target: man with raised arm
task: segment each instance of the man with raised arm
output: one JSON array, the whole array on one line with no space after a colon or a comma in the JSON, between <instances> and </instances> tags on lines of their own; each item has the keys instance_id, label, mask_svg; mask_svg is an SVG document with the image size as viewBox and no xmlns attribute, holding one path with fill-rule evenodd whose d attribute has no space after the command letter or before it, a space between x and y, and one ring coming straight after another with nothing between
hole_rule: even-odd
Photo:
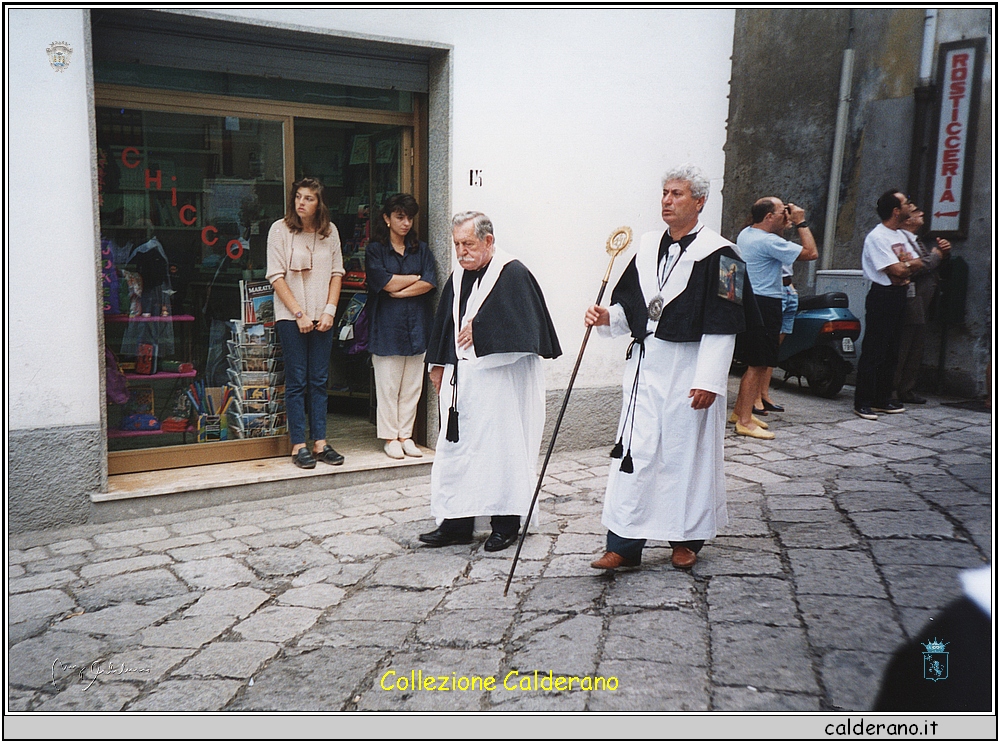
<instances>
[{"instance_id":1,"label":"man with raised arm","mask_svg":"<svg viewBox=\"0 0 1000 743\"><path fill-rule=\"evenodd\" d=\"M862 255L862 267L865 277L872 282L865 303L864 335L857 371L854 405L854 413L864 419L877 420L877 413L896 414L904 412L906 407L891 398L900 345L900 338L910 275L920 267L921 261L912 253L909 240L901 230L916 208L912 201L898 189L889 189L878 198L876 210L881 221L865 238Z\"/></svg>"}]
</instances>

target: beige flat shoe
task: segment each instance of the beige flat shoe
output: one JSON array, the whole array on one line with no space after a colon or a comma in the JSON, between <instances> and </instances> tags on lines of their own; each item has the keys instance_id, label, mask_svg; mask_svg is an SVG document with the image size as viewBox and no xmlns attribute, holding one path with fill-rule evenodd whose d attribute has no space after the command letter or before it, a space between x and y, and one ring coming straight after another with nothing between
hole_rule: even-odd
<instances>
[{"instance_id":1,"label":"beige flat shoe","mask_svg":"<svg viewBox=\"0 0 1000 743\"><path fill-rule=\"evenodd\" d=\"M399 441L394 439L385 443L384 448L386 455L393 459L404 459L404 454L402 446Z\"/></svg>"},{"instance_id":2,"label":"beige flat shoe","mask_svg":"<svg viewBox=\"0 0 1000 743\"><path fill-rule=\"evenodd\" d=\"M737 421L735 426L735 430L738 435L740 435L765 440L771 440L775 438L775 434L769 431L763 430L763 427L747 428L745 427Z\"/></svg>"},{"instance_id":3,"label":"beige flat shoe","mask_svg":"<svg viewBox=\"0 0 1000 743\"><path fill-rule=\"evenodd\" d=\"M765 422L752 415L751 420L755 425L765 430L769 428L768 424ZM728 419L730 423L738 423L738 418L734 410Z\"/></svg>"}]
</instances>

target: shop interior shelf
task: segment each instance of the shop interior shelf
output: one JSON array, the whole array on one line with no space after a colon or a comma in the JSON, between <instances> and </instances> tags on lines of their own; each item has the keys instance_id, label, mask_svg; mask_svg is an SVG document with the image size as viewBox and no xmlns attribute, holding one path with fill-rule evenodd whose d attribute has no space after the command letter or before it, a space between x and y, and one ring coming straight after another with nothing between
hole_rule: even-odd
<instances>
[{"instance_id":1,"label":"shop interior shelf","mask_svg":"<svg viewBox=\"0 0 1000 743\"><path fill-rule=\"evenodd\" d=\"M142 436L157 435L175 433L193 433L197 430L193 427L189 426L186 431L172 431L154 430L136 431L114 430L108 430L108 439L137 437Z\"/></svg>"},{"instance_id":2,"label":"shop interior shelf","mask_svg":"<svg viewBox=\"0 0 1000 743\"><path fill-rule=\"evenodd\" d=\"M143 316L113 315L105 315L105 323L151 322L192 322L196 319L191 315Z\"/></svg>"},{"instance_id":3,"label":"shop interior shelf","mask_svg":"<svg viewBox=\"0 0 1000 743\"><path fill-rule=\"evenodd\" d=\"M153 374L144 374L129 372L124 373L124 377L129 380L151 381L169 379L192 378L197 377L197 370L193 370L189 372L160 372Z\"/></svg>"}]
</instances>

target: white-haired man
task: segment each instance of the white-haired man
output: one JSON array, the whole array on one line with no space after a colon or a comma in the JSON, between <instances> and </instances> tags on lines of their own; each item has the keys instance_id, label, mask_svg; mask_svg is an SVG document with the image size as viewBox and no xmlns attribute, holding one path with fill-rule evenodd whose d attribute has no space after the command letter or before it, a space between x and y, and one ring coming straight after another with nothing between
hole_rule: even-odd
<instances>
[{"instance_id":1,"label":"white-haired man","mask_svg":"<svg viewBox=\"0 0 1000 743\"><path fill-rule=\"evenodd\" d=\"M600 570L638 566L647 539L669 542L673 548L672 563L677 568L692 568L706 539L714 537L727 522L723 460L727 381L736 335L746 327L744 305L755 307L745 267L731 243L702 225L699 216L708 195L709 181L697 167L685 164L664 174L660 212L667 229L644 234L635 255L612 293L610 308L593 305L586 311L585 324L596 326L602 335L632 335L623 381L623 399L618 442L611 454L622 462L612 462L601 523L608 529L606 554L591 565Z\"/></svg>"},{"instance_id":2,"label":"white-haired man","mask_svg":"<svg viewBox=\"0 0 1000 743\"><path fill-rule=\"evenodd\" d=\"M520 521L528 512L535 484L537 463L545 416L545 382L540 358L557 358L562 352L540 288L526 266L495 246L492 221L481 212L463 212L453 217L453 238L458 266L443 288L426 355L430 377L439 397L442 424L431 474L431 511L438 525L434 531L419 535L419 540L432 547L471 542L475 516L491 516L492 533L483 547L492 553L509 547L518 537Z\"/></svg>"}]
</instances>

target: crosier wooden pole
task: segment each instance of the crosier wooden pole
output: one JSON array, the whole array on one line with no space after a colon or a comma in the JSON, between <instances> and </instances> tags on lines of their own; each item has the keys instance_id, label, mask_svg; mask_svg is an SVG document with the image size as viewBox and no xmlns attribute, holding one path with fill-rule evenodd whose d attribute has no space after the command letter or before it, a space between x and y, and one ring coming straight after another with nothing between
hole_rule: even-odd
<instances>
[{"instance_id":1,"label":"crosier wooden pole","mask_svg":"<svg viewBox=\"0 0 1000 743\"><path fill-rule=\"evenodd\" d=\"M506 598L512 580L528 529L533 511L537 501L544 477L570 396L593 326L587 326L585 333L566 391L540 471L530 506L521 533L503 593ZM615 259L631 243L632 235L631 229L627 227L620 227L608 238L607 251L611 257L598 294L595 304L600 305L604 295Z\"/></svg>"}]
</instances>

